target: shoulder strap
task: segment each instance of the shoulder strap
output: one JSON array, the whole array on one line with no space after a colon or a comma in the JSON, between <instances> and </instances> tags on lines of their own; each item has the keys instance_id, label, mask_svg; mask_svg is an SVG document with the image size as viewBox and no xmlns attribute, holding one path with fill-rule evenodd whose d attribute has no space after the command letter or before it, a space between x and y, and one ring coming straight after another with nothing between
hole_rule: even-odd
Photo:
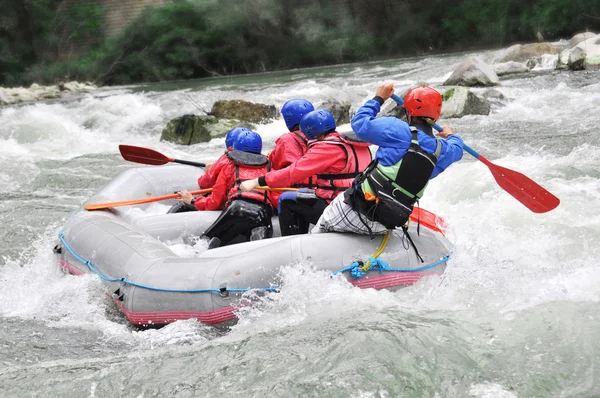
<instances>
[{"instance_id":1,"label":"shoulder strap","mask_svg":"<svg viewBox=\"0 0 600 398\"><path fill-rule=\"evenodd\" d=\"M308 140L301 134L296 131L290 132L295 136L306 146L308 145Z\"/></svg>"}]
</instances>

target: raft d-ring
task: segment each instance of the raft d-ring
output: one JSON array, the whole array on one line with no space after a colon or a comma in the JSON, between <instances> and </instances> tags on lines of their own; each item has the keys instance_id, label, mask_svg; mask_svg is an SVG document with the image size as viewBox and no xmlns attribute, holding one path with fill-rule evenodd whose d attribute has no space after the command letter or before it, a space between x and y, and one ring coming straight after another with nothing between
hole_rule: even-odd
<instances>
[{"instance_id":1,"label":"raft d-ring","mask_svg":"<svg viewBox=\"0 0 600 398\"><path fill-rule=\"evenodd\" d=\"M227 285L226 283L222 283L220 286L219 291L219 295L224 299L230 299L229 291L227 289Z\"/></svg>"}]
</instances>

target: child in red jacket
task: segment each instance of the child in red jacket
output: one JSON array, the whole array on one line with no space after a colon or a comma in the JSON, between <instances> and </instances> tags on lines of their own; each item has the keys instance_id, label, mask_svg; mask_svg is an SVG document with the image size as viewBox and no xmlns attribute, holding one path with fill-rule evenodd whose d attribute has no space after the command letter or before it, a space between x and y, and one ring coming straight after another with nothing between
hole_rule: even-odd
<instances>
[{"instance_id":1,"label":"child in red jacket","mask_svg":"<svg viewBox=\"0 0 600 398\"><path fill-rule=\"evenodd\" d=\"M268 238L272 236L272 226L271 219L273 212L271 197L268 191L254 190L244 192L239 188L242 182L264 174L269 170L269 162L266 156L261 154L262 146L262 139L258 133L248 130L240 133L235 140L233 150L226 154L227 158L213 186L213 191L209 196L193 198L189 191L181 191L179 201L185 203L193 205L197 210L219 210L225 205L225 209L219 217L202 235L211 238L209 249L238 242Z\"/></svg>"}]
</instances>

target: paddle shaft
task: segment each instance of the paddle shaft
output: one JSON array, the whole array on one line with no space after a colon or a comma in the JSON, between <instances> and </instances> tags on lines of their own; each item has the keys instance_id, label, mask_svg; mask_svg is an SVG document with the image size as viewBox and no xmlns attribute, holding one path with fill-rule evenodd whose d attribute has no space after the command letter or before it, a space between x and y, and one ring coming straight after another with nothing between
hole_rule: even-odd
<instances>
[{"instance_id":1,"label":"paddle shaft","mask_svg":"<svg viewBox=\"0 0 600 398\"><path fill-rule=\"evenodd\" d=\"M206 167L206 165L205 163L195 162L184 160L170 158L170 161L176 163L188 165L198 167Z\"/></svg>"},{"instance_id":2,"label":"paddle shaft","mask_svg":"<svg viewBox=\"0 0 600 398\"><path fill-rule=\"evenodd\" d=\"M84 210L98 210L116 207L126 206L149 203L165 200L179 198L180 196L178 193L173 194L147 198L104 203L94 204L88 204L84 205ZM189 192L193 195L198 195L212 192L212 188L208 188Z\"/></svg>"}]
</instances>

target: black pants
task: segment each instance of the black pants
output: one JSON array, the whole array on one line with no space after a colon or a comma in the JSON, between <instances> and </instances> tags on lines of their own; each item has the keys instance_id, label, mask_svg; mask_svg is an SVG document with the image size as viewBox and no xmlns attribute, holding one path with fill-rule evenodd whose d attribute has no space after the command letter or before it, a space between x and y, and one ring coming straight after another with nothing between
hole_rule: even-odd
<instances>
[{"instance_id":1,"label":"black pants","mask_svg":"<svg viewBox=\"0 0 600 398\"><path fill-rule=\"evenodd\" d=\"M311 223L315 225L328 204L325 200L314 197L309 199L299 198L295 200L283 200L280 204L279 220L281 235L285 236L301 234L307 234Z\"/></svg>"},{"instance_id":2,"label":"black pants","mask_svg":"<svg viewBox=\"0 0 600 398\"><path fill-rule=\"evenodd\" d=\"M262 239L272 237L273 231L271 219L272 215L272 210L270 206L266 204L245 199L234 199L209 228L205 232L203 236L210 238L217 237L221 242L220 246L225 246L234 243L246 241Z\"/></svg>"}]
</instances>

